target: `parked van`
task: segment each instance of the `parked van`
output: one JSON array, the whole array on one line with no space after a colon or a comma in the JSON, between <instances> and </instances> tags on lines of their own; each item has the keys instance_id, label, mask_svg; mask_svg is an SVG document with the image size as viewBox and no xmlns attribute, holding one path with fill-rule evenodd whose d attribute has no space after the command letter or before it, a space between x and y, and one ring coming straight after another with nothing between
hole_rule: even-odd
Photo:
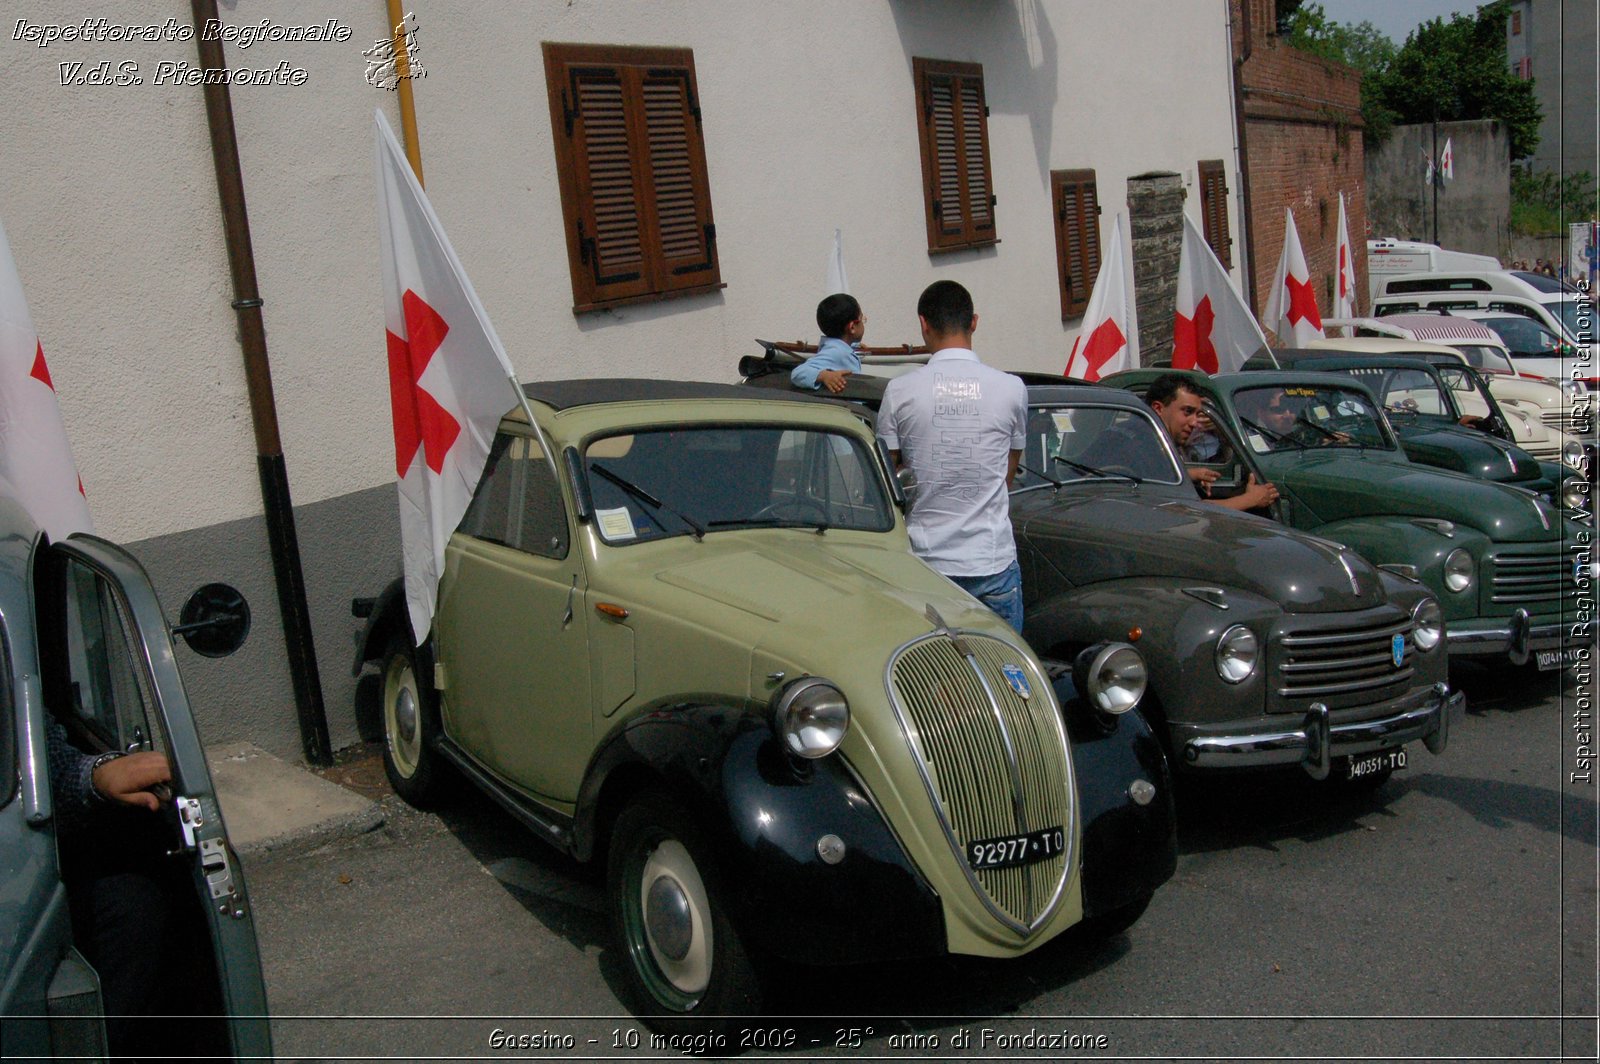
<instances>
[{"instance_id":1,"label":"parked van","mask_svg":"<svg viewBox=\"0 0 1600 1064\"><path fill-rule=\"evenodd\" d=\"M1426 310L1480 309L1518 313L1542 322L1571 344L1583 346L1595 343L1595 307L1574 288L1554 278L1526 271L1454 271L1450 272L1404 274L1384 278L1372 303L1375 316Z\"/></svg>"},{"instance_id":2,"label":"parked van","mask_svg":"<svg viewBox=\"0 0 1600 1064\"><path fill-rule=\"evenodd\" d=\"M1497 271L1502 268L1500 262L1491 256L1443 249L1433 244L1385 238L1367 241L1367 253L1370 299L1381 293L1382 282L1390 277L1404 274L1467 270Z\"/></svg>"}]
</instances>

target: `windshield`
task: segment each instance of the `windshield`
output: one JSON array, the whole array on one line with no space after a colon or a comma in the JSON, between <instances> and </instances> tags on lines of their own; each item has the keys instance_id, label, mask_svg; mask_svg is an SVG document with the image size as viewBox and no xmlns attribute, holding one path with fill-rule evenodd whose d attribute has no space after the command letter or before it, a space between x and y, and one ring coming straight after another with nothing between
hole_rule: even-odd
<instances>
[{"instance_id":1,"label":"windshield","mask_svg":"<svg viewBox=\"0 0 1600 1064\"><path fill-rule=\"evenodd\" d=\"M1032 406L1029 411L1027 439L1016 486L1019 490L1051 483L1110 480L1134 483L1149 481L1175 485L1185 479L1168 446L1166 435L1151 415L1143 410L1085 404Z\"/></svg>"},{"instance_id":2,"label":"windshield","mask_svg":"<svg viewBox=\"0 0 1600 1064\"><path fill-rule=\"evenodd\" d=\"M1594 307L1582 300L1569 298L1558 301L1553 301L1542 304L1559 319L1570 337L1583 344L1594 343L1596 334L1595 321L1596 312Z\"/></svg>"},{"instance_id":3,"label":"windshield","mask_svg":"<svg viewBox=\"0 0 1600 1064\"><path fill-rule=\"evenodd\" d=\"M1513 354L1528 357L1557 357L1561 352L1563 340L1552 330L1538 321L1518 315L1481 319L1483 323L1499 335Z\"/></svg>"},{"instance_id":4,"label":"windshield","mask_svg":"<svg viewBox=\"0 0 1600 1064\"><path fill-rule=\"evenodd\" d=\"M1357 390L1330 385L1279 385L1246 388L1234 392L1234 404L1249 447L1258 454L1316 448L1394 448L1369 397Z\"/></svg>"},{"instance_id":5,"label":"windshield","mask_svg":"<svg viewBox=\"0 0 1600 1064\"><path fill-rule=\"evenodd\" d=\"M1379 399L1387 413L1399 423L1401 419L1418 415L1441 416L1453 419L1458 416L1447 393L1436 378L1425 369L1417 368L1394 369L1388 368L1360 367L1346 370L1348 374L1366 385Z\"/></svg>"},{"instance_id":6,"label":"windshield","mask_svg":"<svg viewBox=\"0 0 1600 1064\"><path fill-rule=\"evenodd\" d=\"M1482 372L1512 374L1516 372L1512 364L1501 348L1487 344L1475 344L1463 342L1453 342L1448 345L1466 356L1469 364Z\"/></svg>"},{"instance_id":7,"label":"windshield","mask_svg":"<svg viewBox=\"0 0 1600 1064\"><path fill-rule=\"evenodd\" d=\"M873 453L862 441L842 433L795 427L718 425L663 428L598 438L587 445L583 458L598 531L607 544L624 544L686 534L700 536L734 528L777 527L889 531L895 522Z\"/></svg>"}]
</instances>

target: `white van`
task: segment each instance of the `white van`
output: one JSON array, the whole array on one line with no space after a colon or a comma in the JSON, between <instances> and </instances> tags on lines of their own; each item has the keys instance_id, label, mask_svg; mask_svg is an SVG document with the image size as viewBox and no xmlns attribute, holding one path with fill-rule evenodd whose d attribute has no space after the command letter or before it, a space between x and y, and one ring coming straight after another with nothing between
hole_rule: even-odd
<instances>
[{"instance_id":1,"label":"white van","mask_svg":"<svg viewBox=\"0 0 1600 1064\"><path fill-rule=\"evenodd\" d=\"M1596 337L1596 308L1571 286L1555 278L1526 271L1495 270L1403 274L1384 278L1373 301L1374 316L1425 310L1479 309L1517 313L1540 321L1569 343L1582 346L1593 345Z\"/></svg>"},{"instance_id":2,"label":"white van","mask_svg":"<svg viewBox=\"0 0 1600 1064\"><path fill-rule=\"evenodd\" d=\"M1385 238L1367 241L1367 257L1369 280L1369 298L1375 298L1381 291L1381 283L1388 278L1403 274L1455 271L1498 271L1502 269L1500 262L1492 256L1443 249L1433 244Z\"/></svg>"}]
</instances>

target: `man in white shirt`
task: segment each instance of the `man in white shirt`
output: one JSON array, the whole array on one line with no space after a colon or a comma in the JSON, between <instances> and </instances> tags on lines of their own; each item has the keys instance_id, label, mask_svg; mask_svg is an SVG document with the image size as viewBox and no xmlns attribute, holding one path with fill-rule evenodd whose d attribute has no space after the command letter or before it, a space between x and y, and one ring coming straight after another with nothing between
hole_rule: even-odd
<instances>
[{"instance_id":1,"label":"man in white shirt","mask_svg":"<svg viewBox=\"0 0 1600 1064\"><path fill-rule=\"evenodd\" d=\"M1025 440L1027 416L1026 388L1019 378L983 364L970 347L977 320L970 293L954 281L939 281L928 287L919 298L918 313L923 340L934 353L926 364L887 383L877 423L878 433L896 463L908 467L916 479L916 497L907 523L913 549L925 562L981 600L1020 632L1023 620L1020 574L1009 516L1008 484L1015 474Z\"/></svg>"}]
</instances>

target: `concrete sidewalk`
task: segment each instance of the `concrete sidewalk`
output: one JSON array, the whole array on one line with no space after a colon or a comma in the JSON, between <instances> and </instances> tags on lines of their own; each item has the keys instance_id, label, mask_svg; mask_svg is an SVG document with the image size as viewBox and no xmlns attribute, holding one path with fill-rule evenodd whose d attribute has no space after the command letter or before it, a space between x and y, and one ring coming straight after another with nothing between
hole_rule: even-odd
<instances>
[{"instance_id":1,"label":"concrete sidewalk","mask_svg":"<svg viewBox=\"0 0 1600 1064\"><path fill-rule=\"evenodd\" d=\"M240 856L279 855L305 852L330 841L374 830L385 822L380 805L367 796L329 781L301 766L284 761L247 742L215 746L207 751L211 774L231 842Z\"/></svg>"}]
</instances>

